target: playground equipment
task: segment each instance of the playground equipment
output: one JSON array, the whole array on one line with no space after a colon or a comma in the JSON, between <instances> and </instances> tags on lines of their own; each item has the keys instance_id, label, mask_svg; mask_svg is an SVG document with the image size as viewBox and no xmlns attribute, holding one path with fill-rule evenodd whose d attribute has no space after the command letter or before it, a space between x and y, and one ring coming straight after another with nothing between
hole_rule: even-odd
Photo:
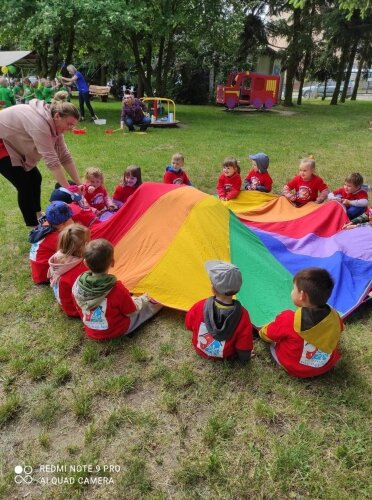
<instances>
[{"instance_id":1,"label":"playground equipment","mask_svg":"<svg viewBox=\"0 0 372 500\"><path fill-rule=\"evenodd\" d=\"M264 108L270 108L278 103L280 77L275 75L270 75L247 72L232 72L229 76L226 85L218 85L216 89L216 104L224 105L229 110L233 109L240 105L248 106L252 106L257 109Z\"/></svg>"},{"instance_id":2,"label":"playground equipment","mask_svg":"<svg viewBox=\"0 0 372 500\"><path fill-rule=\"evenodd\" d=\"M176 109L175 102L171 99L160 97L146 97L141 99L142 102L150 104L151 122L151 126L156 127L176 127L180 123L176 118ZM167 107L167 111L165 114L165 106L163 106L163 102ZM165 116L160 116L163 114Z\"/></svg>"}]
</instances>

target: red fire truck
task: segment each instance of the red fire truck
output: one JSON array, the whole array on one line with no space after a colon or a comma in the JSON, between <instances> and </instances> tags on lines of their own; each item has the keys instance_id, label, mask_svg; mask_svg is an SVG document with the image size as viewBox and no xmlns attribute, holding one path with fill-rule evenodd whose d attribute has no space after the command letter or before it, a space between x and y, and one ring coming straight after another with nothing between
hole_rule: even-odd
<instances>
[{"instance_id":1,"label":"red fire truck","mask_svg":"<svg viewBox=\"0 0 372 500\"><path fill-rule=\"evenodd\" d=\"M234 72L229 75L226 85L218 85L216 89L216 104L220 104L229 109L233 109L239 105L252 106L258 109L263 108L270 108L278 103L280 78L279 76L247 72Z\"/></svg>"}]
</instances>

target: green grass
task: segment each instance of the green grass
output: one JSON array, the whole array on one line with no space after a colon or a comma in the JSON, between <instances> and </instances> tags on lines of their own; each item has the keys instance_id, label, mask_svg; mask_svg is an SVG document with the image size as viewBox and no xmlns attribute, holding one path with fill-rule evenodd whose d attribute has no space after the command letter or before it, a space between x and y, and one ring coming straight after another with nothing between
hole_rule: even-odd
<instances>
[{"instance_id":1,"label":"green grass","mask_svg":"<svg viewBox=\"0 0 372 500\"><path fill-rule=\"evenodd\" d=\"M316 380L292 380L272 363L266 345L255 341L256 356L249 366L209 362L195 355L183 323L184 313L164 309L130 339L120 339L103 344L86 340L80 321L67 319L55 303L50 288L33 286L29 274L27 233L17 209L14 189L1 177L0 235L2 248L0 263L0 496L20 498L29 494L31 498L147 499L185 498L360 499L371 497L370 381L372 316L370 303L362 307L347 320L341 346L344 357L333 372ZM147 135L104 134L104 128L118 128L120 103L93 103L98 116L109 121L103 128L86 122L87 136L65 135L81 174L87 166L96 165L103 168L110 193L120 180L123 171L131 162L141 166L144 180L160 181L173 152L180 151L186 156L186 169L195 186L212 194L224 156L234 155L240 159L243 175L249 168L248 154L264 150L269 156L275 192L279 192L286 179L296 174L300 156L314 153L319 173L333 189L341 185L347 172L360 171L371 185L372 134L367 123L372 117L372 101L349 102L335 107L319 101L308 102L288 115L275 112L228 113L214 107L177 106L177 116L182 126L177 129L151 129ZM113 485L82 485L77 479L95 474L70 473L76 480L75 484L15 485L14 466L30 464L37 473L40 464L117 465L121 471L108 473L101 470L98 474L113 477ZM42 165L44 206L54 183Z\"/></svg>"}]
</instances>

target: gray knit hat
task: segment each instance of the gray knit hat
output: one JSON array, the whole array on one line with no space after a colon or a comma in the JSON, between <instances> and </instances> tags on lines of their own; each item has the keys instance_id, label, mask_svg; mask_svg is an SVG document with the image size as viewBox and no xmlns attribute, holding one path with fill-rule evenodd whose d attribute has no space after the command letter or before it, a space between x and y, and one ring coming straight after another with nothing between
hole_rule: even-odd
<instances>
[{"instance_id":1,"label":"gray knit hat","mask_svg":"<svg viewBox=\"0 0 372 500\"><path fill-rule=\"evenodd\" d=\"M240 290L242 283L242 276L240 271L238 267L233 264L224 261L216 260L212 260L205 263L205 267L207 271L212 284L215 290L219 293L228 295L233 292L237 292Z\"/></svg>"}]
</instances>

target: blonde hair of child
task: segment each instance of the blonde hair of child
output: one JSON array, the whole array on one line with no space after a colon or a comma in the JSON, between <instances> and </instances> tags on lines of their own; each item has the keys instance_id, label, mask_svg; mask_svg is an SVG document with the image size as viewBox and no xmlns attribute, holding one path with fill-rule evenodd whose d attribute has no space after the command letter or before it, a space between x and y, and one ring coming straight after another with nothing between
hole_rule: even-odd
<instances>
[{"instance_id":1,"label":"blonde hair of child","mask_svg":"<svg viewBox=\"0 0 372 500\"><path fill-rule=\"evenodd\" d=\"M310 166L311 170L315 170L316 166L315 159L313 155L310 155L306 158L301 159L300 164L301 165L305 165L305 164Z\"/></svg>"},{"instance_id":2,"label":"blonde hair of child","mask_svg":"<svg viewBox=\"0 0 372 500\"><path fill-rule=\"evenodd\" d=\"M86 227L78 223L74 223L65 228L59 235L58 244L58 250L62 253L67 256L82 257L83 255L86 244L90 241L90 230Z\"/></svg>"},{"instance_id":3,"label":"blonde hair of child","mask_svg":"<svg viewBox=\"0 0 372 500\"><path fill-rule=\"evenodd\" d=\"M185 160L184 161L184 156L180 153L176 153L172 155L171 161L178 160L182 161L183 164Z\"/></svg>"},{"instance_id":4,"label":"blonde hair of child","mask_svg":"<svg viewBox=\"0 0 372 500\"><path fill-rule=\"evenodd\" d=\"M240 167L238 160L234 157L226 157L223 162L222 165L222 167L233 166L240 175L241 170Z\"/></svg>"},{"instance_id":5,"label":"blonde hair of child","mask_svg":"<svg viewBox=\"0 0 372 500\"><path fill-rule=\"evenodd\" d=\"M4 78L0 78L0 86L5 88L9 86L9 83L7 79L3 77Z\"/></svg>"},{"instance_id":6,"label":"blonde hair of child","mask_svg":"<svg viewBox=\"0 0 372 500\"><path fill-rule=\"evenodd\" d=\"M49 107L52 117L58 112L61 118L72 116L79 121L80 114L77 108L72 104L68 100L69 94L65 91L60 91L55 94L53 99Z\"/></svg>"},{"instance_id":7,"label":"blonde hair of child","mask_svg":"<svg viewBox=\"0 0 372 500\"><path fill-rule=\"evenodd\" d=\"M103 173L98 167L88 167L85 172L84 179L89 182L92 178L97 178L101 179L102 183L103 183L104 180Z\"/></svg>"}]
</instances>

